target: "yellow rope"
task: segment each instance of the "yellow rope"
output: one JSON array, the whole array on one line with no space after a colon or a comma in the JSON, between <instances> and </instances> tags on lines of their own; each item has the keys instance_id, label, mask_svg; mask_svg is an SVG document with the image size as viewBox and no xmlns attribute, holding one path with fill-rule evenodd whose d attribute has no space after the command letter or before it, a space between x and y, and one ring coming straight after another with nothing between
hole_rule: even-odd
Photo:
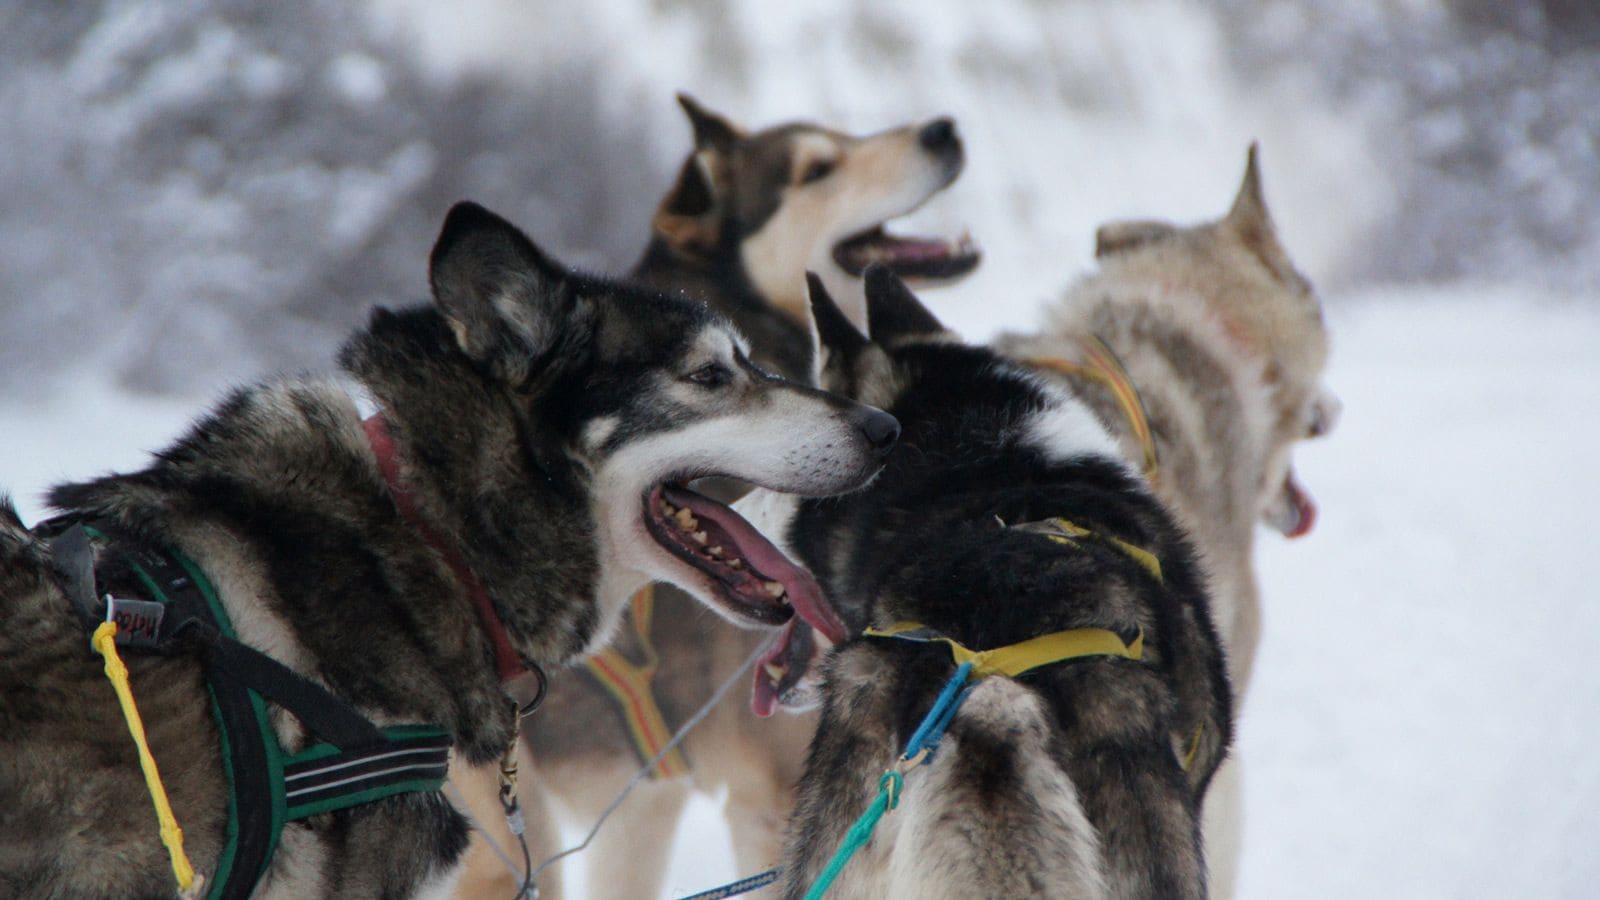
<instances>
[{"instance_id":1,"label":"yellow rope","mask_svg":"<svg viewBox=\"0 0 1600 900\"><path fill-rule=\"evenodd\" d=\"M187 899L198 895L204 879L196 874L183 849L183 836L173 812L154 759L149 750L144 727L132 694L128 671L118 655L114 640L117 624L109 621L100 624L92 635L91 647L105 658L105 671L116 693L130 732L137 747L141 766L160 824L161 840L166 847L180 892Z\"/></svg>"}]
</instances>

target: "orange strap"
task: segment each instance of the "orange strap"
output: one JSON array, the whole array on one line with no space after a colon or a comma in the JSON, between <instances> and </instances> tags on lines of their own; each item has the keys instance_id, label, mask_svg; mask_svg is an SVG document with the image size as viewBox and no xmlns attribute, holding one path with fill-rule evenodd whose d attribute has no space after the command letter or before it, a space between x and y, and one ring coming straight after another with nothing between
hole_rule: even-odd
<instances>
[{"instance_id":1,"label":"orange strap","mask_svg":"<svg viewBox=\"0 0 1600 900\"><path fill-rule=\"evenodd\" d=\"M660 662L649 638L653 613L654 585L649 585L637 592L631 600L631 616L635 633L643 649L643 664L637 665L612 646L584 660L587 670L611 696L623 717L642 762L652 760L672 738L672 732L653 695L651 682ZM689 774L690 768L681 749L675 747L663 757L652 772L653 777L675 778Z\"/></svg>"},{"instance_id":2,"label":"orange strap","mask_svg":"<svg viewBox=\"0 0 1600 900\"><path fill-rule=\"evenodd\" d=\"M1028 364L1051 370L1065 375L1089 379L1107 388L1119 406L1143 452L1145 476L1149 481L1156 482L1158 474L1158 461L1155 443L1141 399L1131 380L1115 355L1103 341L1092 336L1079 340L1085 362L1079 363L1056 357L1033 357L1024 361Z\"/></svg>"}]
</instances>

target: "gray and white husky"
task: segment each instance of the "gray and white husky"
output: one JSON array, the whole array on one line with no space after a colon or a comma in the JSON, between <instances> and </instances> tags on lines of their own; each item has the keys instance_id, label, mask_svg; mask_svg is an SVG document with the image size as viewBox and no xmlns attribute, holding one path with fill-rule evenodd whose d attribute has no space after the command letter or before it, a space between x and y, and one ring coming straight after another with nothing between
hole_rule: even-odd
<instances>
[{"instance_id":1,"label":"gray and white husky","mask_svg":"<svg viewBox=\"0 0 1600 900\"><path fill-rule=\"evenodd\" d=\"M1231 692L1201 570L1183 531L1092 412L1073 393L986 348L962 345L890 272L867 272L868 339L853 329L816 280L812 288L823 357L822 384L882 404L903 423L902 450L865 490L835 499L801 500L764 495L750 501L796 557L811 568L853 635L909 623L978 652L1008 647L1051 634L1084 630L1115 637L1122 655L1092 654L980 680L959 709L929 764L910 768L893 811L832 884L841 897L1203 897L1207 888L1199 818L1202 799L1232 737ZM822 711L791 822L784 864L785 896L799 897L817 880L957 665L945 645L868 634L836 647L823 665Z\"/></svg>"},{"instance_id":2,"label":"gray and white husky","mask_svg":"<svg viewBox=\"0 0 1600 900\"><path fill-rule=\"evenodd\" d=\"M952 282L976 267L980 255L969 239L896 235L891 222L939 195L963 170L966 154L954 121L942 117L859 136L804 121L750 129L680 94L695 143L651 221L651 239L631 276L647 285L700 299L736 323L758 363L794 378L809 378L812 342L805 272L815 270L854 322L866 322L860 274L870 260L928 285ZM683 746L691 776L640 783L611 817L583 858L591 898L632 898L659 894L674 831L692 790L720 795L740 871L757 871L777 863L783 824L813 725L811 717L794 715L757 719L750 710L771 714L779 694L792 689L813 651L808 631L790 630L757 669L752 700L732 694L688 735ZM573 677L555 682L543 713L525 722L532 777L522 779L521 794L536 858L548 858L559 850L550 810L561 810L586 827L608 807L639 767L635 746L608 693L589 677ZM657 589L645 645L626 624L618 634L618 652L629 660L658 659L649 688L669 727L685 721L745 662L765 634L681 613L694 605L678 591ZM508 892L509 872L491 852L477 852L458 897ZM462 794L492 839L512 847L512 836L502 830L492 779L474 789L462 783ZM558 865L541 876L541 896L557 900L564 874Z\"/></svg>"},{"instance_id":3,"label":"gray and white husky","mask_svg":"<svg viewBox=\"0 0 1600 900\"><path fill-rule=\"evenodd\" d=\"M237 637L233 656L250 658L375 727L421 722L447 739L454 765L488 768L513 740L517 716L497 677L496 640L526 663L557 666L606 642L630 594L653 579L676 583L731 619L771 626L798 614L827 634L842 635L814 582L730 510L687 486L701 476L733 477L779 491L824 495L855 489L878 471L899 430L890 415L776 377L751 364L744 339L700 303L573 274L547 258L513 226L474 204L458 204L447 217L429 263L433 304L375 315L341 352L345 380L306 378L238 390L143 470L55 488L51 530L92 523L90 604L104 593L140 595L142 584L116 574L150 548L191 562L211 585ZM175 890L135 750L72 599L60 552L0 502L0 894L23 896L158 896ZM464 820L434 789L414 791L288 822L256 885L258 896L405 896L449 885L468 833ZM202 876L215 876L232 828L230 779L206 680L227 658L189 650L210 631L178 633L159 655L125 651L133 689L189 855ZM273 708L267 733L291 756L318 738L318 726ZM353 403L349 382L378 406L368 418ZM486 597L489 613L474 612L473 593Z\"/></svg>"}]
</instances>

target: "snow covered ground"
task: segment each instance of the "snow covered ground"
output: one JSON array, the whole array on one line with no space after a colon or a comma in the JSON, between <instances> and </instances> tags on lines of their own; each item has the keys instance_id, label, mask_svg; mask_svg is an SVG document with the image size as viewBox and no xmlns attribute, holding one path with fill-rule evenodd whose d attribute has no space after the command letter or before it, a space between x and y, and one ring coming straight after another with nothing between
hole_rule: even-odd
<instances>
[{"instance_id":1,"label":"snow covered ground","mask_svg":"<svg viewBox=\"0 0 1600 900\"><path fill-rule=\"evenodd\" d=\"M1600 774L1593 751L1600 729L1600 667L1584 654L1600 631L1600 603L1589 568L1600 548L1588 518L1600 496L1600 477L1587 455L1600 435L1600 312L1525 287L1370 290L1330 306L1335 345L1330 382L1347 405L1335 435L1304 447L1297 463L1323 514L1313 535L1291 544L1263 531L1260 549L1267 630L1255 680L1243 709L1239 754L1245 759L1247 826L1243 898L1339 897L1593 897L1600 878ZM34 397L0 396L1 473L31 521L40 514L39 492L48 482L131 466L171 437L209 397L152 401L82 380ZM674 897L735 878L725 833L711 801L697 801L679 837L668 887ZM1029 310L1014 307L1007 318L1026 323Z\"/></svg>"}]
</instances>

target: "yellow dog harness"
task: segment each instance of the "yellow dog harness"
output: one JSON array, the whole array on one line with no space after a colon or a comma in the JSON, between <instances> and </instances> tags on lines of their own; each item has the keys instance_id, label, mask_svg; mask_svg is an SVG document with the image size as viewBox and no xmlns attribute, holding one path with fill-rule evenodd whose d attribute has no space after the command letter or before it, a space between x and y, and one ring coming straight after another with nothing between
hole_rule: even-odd
<instances>
[{"instance_id":1,"label":"yellow dog harness","mask_svg":"<svg viewBox=\"0 0 1600 900\"><path fill-rule=\"evenodd\" d=\"M1093 656L1113 656L1139 661L1143 654L1143 630L1130 642L1125 642L1116 632L1099 628L1078 628L1059 631L989 650L975 651L955 640L921 623L902 621L881 629L867 628L864 635L947 645L956 664L972 663L972 675L976 677L995 675L1014 677L1035 668L1058 662Z\"/></svg>"}]
</instances>

